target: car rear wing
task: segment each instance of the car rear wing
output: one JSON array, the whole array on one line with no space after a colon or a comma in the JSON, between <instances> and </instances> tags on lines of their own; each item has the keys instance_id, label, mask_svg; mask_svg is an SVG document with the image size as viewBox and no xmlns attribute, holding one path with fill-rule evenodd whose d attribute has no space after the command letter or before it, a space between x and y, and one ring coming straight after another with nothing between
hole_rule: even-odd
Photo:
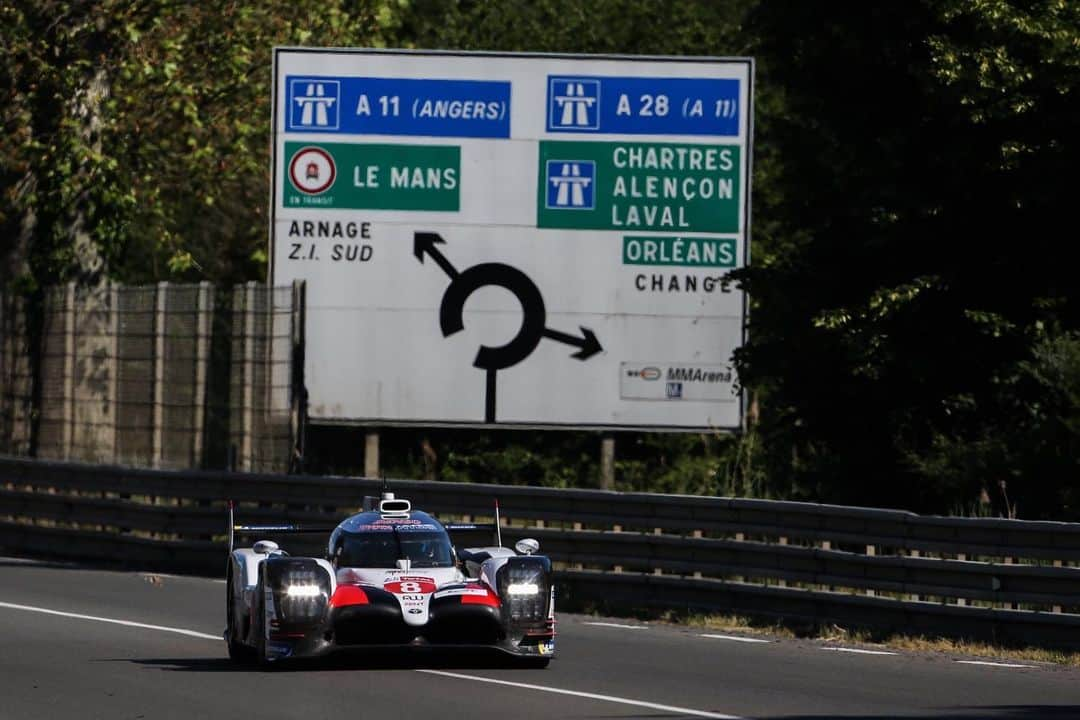
<instances>
[{"instance_id":1,"label":"car rear wing","mask_svg":"<svg viewBox=\"0 0 1080 720\"><path fill-rule=\"evenodd\" d=\"M498 500L496 499L494 505L494 523L465 523L461 522L457 523L442 523L443 527L449 532L459 532L480 531L493 532L495 536L495 542L497 546L501 547L501 527Z\"/></svg>"},{"instance_id":2,"label":"car rear wing","mask_svg":"<svg viewBox=\"0 0 1080 720\"><path fill-rule=\"evenodd\" d=\"M230 500L228 504L228 522L227 537L229 553L233 552L236 534L247 535L258 533L289 534L318 533L327 533L332 532L338 524L330 525L274 524L258 525L244 525L235 523L235 513L234 502Z\"/></svg>"},{"instance_id":3,"label":"car rear wing","mask_svg":"<svg viewBox=\"0 0 1080 720\"><path fill-rule=\"evenodd\" d=\"M277 524L271 525L241 525L235 523L235 501L229 500L227 504L228 508L228 519L227 538L229 553L234 549L236 534L249 535L255 533L293 534L314 533L328 533L336 529L337 523L330 525ZM494 505L494 523L442 523L447 532L466 532L481 531L494 533L496 546L501 547L501 526L498 501L496 498ZM369 498L364 498L366 507ZM386 502L385 497L381 502Z\"/></svg>"}]
</instances>

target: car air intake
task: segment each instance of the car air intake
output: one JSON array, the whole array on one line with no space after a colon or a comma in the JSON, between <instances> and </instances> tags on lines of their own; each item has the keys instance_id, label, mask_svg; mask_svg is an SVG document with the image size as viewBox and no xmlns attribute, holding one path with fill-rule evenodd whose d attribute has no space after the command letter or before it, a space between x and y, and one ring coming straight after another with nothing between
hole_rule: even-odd
<instances>
[{"instance_id":1,"label":"car air intake","mask_svg":"<svg viewBox=\"0 0 1080 720\"><path fill-rule=\"evenodd\" d=\"M379 502L379 511L381 515L395 517L407 516L411 509L411 505L410 501L403 499L394 499L384 499Z\"/></svg>"}]
</instances>

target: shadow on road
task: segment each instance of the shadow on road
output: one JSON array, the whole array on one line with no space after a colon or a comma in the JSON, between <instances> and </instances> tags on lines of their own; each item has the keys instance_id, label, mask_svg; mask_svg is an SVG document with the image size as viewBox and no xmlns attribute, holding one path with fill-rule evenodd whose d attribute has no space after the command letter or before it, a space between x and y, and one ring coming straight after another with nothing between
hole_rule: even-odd
<instances>
[{"instance_id":1,"label":"shadow on road","mask_svg":"<svg viewBox=\"0 0 1080 720\"><path fill-rule=\"evenodd\" d=\"M479 650L453 651L425 648L397 648L388 650L340 652L325 658L278 661L264 669L252 663L238 663L224 657L192 658L140 658L117 660L160 670L191 672L230 672L297 671L301 672L322 671L448 669L511 669L528 667L517 659L500 652Z\"/></svg>"}]
</instances>

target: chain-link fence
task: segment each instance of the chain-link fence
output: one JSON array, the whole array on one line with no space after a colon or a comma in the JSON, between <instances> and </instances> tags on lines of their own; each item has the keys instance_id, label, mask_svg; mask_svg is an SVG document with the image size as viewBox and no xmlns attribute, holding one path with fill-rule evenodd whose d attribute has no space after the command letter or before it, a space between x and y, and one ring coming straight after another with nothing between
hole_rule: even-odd
<instances>
[{"instance_id":1,"label":"chain-link fence","mask_svg":"<svg viewBox=\"0 0 1080 720\"><path fill-rule=\"evenodd\" d=\"M292 467L302 414L302 366L295 365L303 340L303 286L271 288L253 283L221 291L208 284L182 285L160 283L155 286L80 288L72 284L51 290L36 305L20 298L5 300L0 311L4 343L0 347L0 451L43 458L164 468L208 468L232 466L246 471L285 471Z\"/></svg>"}]
</instances>

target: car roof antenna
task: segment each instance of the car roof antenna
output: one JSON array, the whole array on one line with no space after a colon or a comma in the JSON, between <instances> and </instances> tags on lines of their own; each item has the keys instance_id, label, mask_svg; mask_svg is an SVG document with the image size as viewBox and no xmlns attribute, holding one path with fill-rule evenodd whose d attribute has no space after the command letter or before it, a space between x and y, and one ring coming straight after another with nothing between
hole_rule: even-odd
<instances>
[{"instance_id":1,"label":"car roof antenna","mask_svg":"<svg viewBox=\"0 0 1080 720\"><path fill-rule=\"evenodd\" d=\"M380 492L381 499L386 500L390 500L395 499L394 493L390 491L390 486L385 474L382 472L381 477L382 482Z\"/></svg>"}]
</instances>

